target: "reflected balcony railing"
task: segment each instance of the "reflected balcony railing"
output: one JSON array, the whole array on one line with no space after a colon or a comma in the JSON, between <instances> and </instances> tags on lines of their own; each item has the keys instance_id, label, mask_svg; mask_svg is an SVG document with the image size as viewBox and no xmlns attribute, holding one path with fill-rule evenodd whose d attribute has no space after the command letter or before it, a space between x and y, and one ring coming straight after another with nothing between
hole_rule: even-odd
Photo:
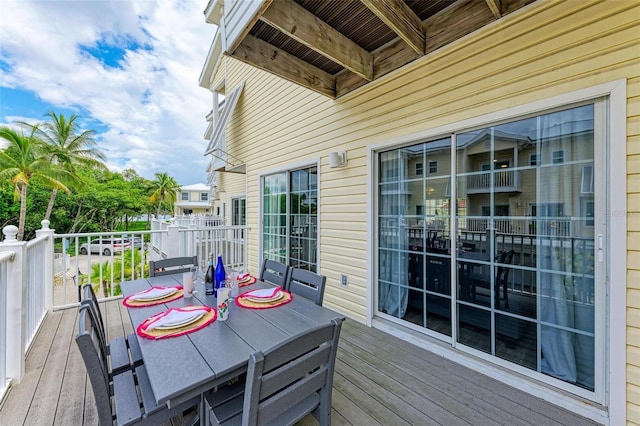
<instances>
[{"instance_id":1,"label":"reflected balcony railing","mask_svg":"<svg viewBox=\"0 0 640 426\"><path fill-rule=\"evenodd\" d=\"M466 190L467 194L473 194L490 193L492 189L494 193L501 192L521 192L521 185L520 172L515 170L497 170L492 172L489 171L470 175L466 177ZM493 176L493 183L492 180L492 174Z\"/></svg>"}]
</instances>

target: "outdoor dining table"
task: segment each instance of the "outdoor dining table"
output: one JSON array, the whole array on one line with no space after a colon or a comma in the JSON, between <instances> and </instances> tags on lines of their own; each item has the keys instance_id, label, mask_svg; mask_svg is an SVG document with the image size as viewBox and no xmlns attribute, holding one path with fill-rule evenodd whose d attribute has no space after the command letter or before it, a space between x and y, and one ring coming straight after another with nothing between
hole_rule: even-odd
<instances>
[{"instance_id":1,"label":"outdoor dining table","mask_svg":"<svg viewBox=\"0 0 640 426\"><path fill-rule=\"evenodd\" d=\"M137 336L143 360L157 404L173 405L205 393L246 372L250 354L259 351L263 351L297 334L308 330L318 325L330 323L332 319L342 315L314 303L300 296L293 295L293 299L288 304L268 309L247 309L230 302L229 318L225 321L217 320L203 328L185 335L155 340ZM197 305L216 306L215 296L206 296L203 281L199 279L195 286L196 294L191 298L180 298L170 302L147 307L127 307L134 329L151 316L169 309ZM154 286L171 286L181 284L182 274L175 274L120 283L124 297ZM255 284L240 288L240 293L256 289L272 287L272 285L258 280Z\"/></svg>"}]
</instances>

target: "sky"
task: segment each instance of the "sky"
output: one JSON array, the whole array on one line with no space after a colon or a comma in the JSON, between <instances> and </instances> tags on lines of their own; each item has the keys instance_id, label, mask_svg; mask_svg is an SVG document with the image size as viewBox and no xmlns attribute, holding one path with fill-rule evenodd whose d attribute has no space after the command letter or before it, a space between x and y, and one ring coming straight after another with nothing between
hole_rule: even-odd
<instances>
[{"instance_id":1,"label":"sky","mask_svg":"<svg viewBox=\"0 0 640 426\"><path fill-rule=\"evenodd\" d=\"M78 114L81 130L95 130L99 147L106 155L108 169L118 172L131 167L146 179L153 179L156 172L166 172L182 185L206 182L207 159L203 155L208 143L204 138L207 123L205 118L212 108L212 93L198 85L198 81L216 30L214 25L206 24L203 12L208 2L204 0L0 0L0 126L15 125L16 120L36 123L46 120L45 114L52 111L67 116Z\"/></svg>"}]
</instances>

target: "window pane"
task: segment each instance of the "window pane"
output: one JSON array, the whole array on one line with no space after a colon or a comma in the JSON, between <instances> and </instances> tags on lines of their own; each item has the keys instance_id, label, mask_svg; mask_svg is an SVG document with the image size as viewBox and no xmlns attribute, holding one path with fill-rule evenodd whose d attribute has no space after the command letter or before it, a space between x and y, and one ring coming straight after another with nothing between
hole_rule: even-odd
<instances>
[{"instance_id":1,"label":"window pane","mask_svg":"<svg viewBox=\"0 0 640 426\"><path fill-rule=\"evenodd\" d=\"M382 172L379 187L378 215L379 237L379 270L378 305L381 312L398 317L446 335L451 336L451 320L450 257L447 251L450 237L449 178L450 151L451 140L446 138L396 150L379 153L379 167ZM428 178L413 171L422 169L417 164L429 164Z\"/></svg>"}]
</instances>

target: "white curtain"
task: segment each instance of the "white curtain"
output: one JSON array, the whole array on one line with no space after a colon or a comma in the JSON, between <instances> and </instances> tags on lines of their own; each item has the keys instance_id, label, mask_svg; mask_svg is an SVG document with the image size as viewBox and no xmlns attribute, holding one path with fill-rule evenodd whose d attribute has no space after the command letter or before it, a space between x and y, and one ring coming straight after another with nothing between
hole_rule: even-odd
<instances>
[{"instance_id":1,"label":"white curtain","mask_svg":"<svg viewBox=\"0 0 640 426\"><path fill-rule=\"evenodd\" d=\"M394 171L390 174L394 176L390 183L381 185L380 190L380 201L379 211L381 215L379 222L379 310L395 317L403 318L406 312L408 299L408 269L409 265L408 246L408 231L405 216L408 212L409 207L407 177L408 166L406 153L399 151L393 154L393 161L383 161L387 166L382 166ZM384 175L385 171L383 169L380 174Z\"/></svg>"},{"instance_id":2,"label":"white curtain","mask_svg":"<svg viewBox=\"0 0 640 426\"><path fill-rule=\"evenodd\" d=\"M593 152L593 136L587 136L593 115L589 116L587 106L550 114L539 117L539 156L544 166L539 168L540 178L538 182L538 255L539 287L541 330L541 371L564 381L581 384L593 389L593 366L594 343L593 337L575 332L585 329L585 311L576 300L575 277L572 273L585 271L574 271L576 256L585 256L585 240L577 237L571 226L572 222L567 226L567 218L579 216L577 200L581 190L580 174L574 171L582 167L564 163L585 159L585 153ZM593 321L592 304L586 312L588 321ZM589 265L580 264L583 269Z\"/></svg>"}]
</instances>

